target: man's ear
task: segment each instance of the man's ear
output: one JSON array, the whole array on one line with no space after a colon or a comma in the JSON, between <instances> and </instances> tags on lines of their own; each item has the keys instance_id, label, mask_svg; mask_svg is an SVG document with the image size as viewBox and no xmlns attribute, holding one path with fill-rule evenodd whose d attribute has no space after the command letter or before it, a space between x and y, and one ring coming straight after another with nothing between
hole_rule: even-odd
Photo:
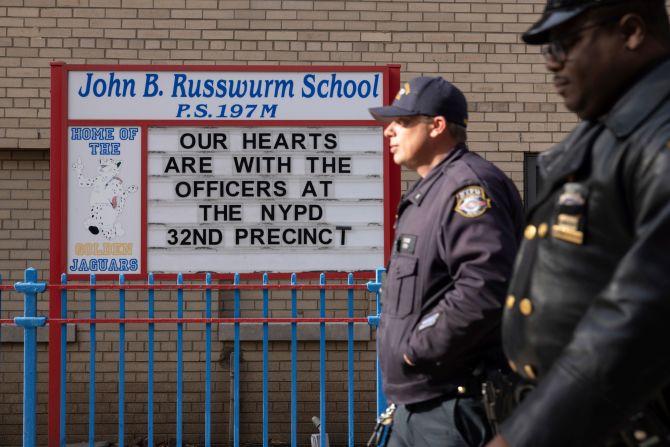
<instances>
[{"instance_id":1,"label":"man's ear","mask_svg":"<svg viewBox=\"0 0 670 447\"><path fill-rule=\"evenodd\" d=\"M436 137L443 133L447 131L447 122L445 118L441 116L434 116L432 124L433 127L430 134L431 137Z\"/></svg>"},{"instance_id":2,"label":"man's ear","mask_svg":"<svg viewBox=\"0 0 670 447\"><path fill-rule=\"evenodd\" d=\"M638 14L625 14L619 22L621 31L624 36L626 49L631 50L636 50L641 46L647 34L646 25L643 19Z\"/></svg>"}]
</instances>

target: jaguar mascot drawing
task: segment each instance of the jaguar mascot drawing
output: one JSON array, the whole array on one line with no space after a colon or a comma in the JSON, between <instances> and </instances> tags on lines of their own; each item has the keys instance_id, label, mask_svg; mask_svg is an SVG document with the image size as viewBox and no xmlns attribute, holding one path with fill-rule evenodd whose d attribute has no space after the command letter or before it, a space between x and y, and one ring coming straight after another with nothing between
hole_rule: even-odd
<instances>
[{"instance_id":1,"label":"jaguar mascot drawing","mask_svg":"<svg viewBox=\"0 0 670 447\"><path fill-rule=\"evenodd\" d=\"M78 185L83 188L92 188L90 196L90 209L89 218L83 223L94 236L100 234L108 240L123 236L125 232L117 219L124 208L126 200L131 193L135 193L139 188L135 185L124 187L123 180L118 176L122 161L111 158L100 158L96 176L92 178L86 177L83 173L83 165L80 158L72 165L78 176Z\"/></svg>"}]
</instances>

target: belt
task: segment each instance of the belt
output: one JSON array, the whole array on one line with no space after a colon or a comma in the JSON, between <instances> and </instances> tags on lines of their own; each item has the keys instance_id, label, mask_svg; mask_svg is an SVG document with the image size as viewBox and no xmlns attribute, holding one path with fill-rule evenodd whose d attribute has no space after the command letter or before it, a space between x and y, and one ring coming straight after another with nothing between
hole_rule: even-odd
<instances>
[{"instance_id":1,"label":"belt","mask_svg":"<svg viewBox=\"0 0 670 447\"><path fill-rule=\"evenodd\" d=\"M477 397L481 396L482 380L476 377L472 377L463 381L462 381L460 385L454 385L454 390L425 401L408 404L404 406L408 411L417 412L428 411L437 407L447 400L458 398L462 398Z\"/></svg>"}]
</instances>

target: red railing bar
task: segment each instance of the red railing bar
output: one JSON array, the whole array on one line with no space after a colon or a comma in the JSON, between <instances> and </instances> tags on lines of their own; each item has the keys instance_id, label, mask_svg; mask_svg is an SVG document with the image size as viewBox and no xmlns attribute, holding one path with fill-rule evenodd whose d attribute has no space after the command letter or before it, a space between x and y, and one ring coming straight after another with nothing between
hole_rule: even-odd
<instances>
[{"instance_id":1,"label":"red railing bar","mask_svg":"<svg viewBox=\"0 0 670 447\"><path fill-rule=\"evenodd\" d=\"M242 324L255 323L269 323L267 324L279 323L368 323L368 318L335 318L302 317L298 318L151 318L126 318L122 319L118 318L101 318L91 319L79 318L57 319L49 319L46 323L61 324L118 324L123 323L127 324L142 323L146 324L151 323L170 323L174 324L183 323L238 323Z\"/></svg>"},{"instance_id":2,"label":"red railing bar","mask_svg":"<svg viewBox=\"0 0 670 447\"><path fill-rule=\"evenodd\" d=\"M121 286L118 284L68 284L64 285L58 284L50 284L46 287L51 290L118 290L122 289L127 290L192 290L260 290L266 289L273 290L318 290L322 289L329 290L347 290L352 289L367 290L367 284L328 284L324 285L314 284L270 284L266 285L258 284L214 284L210 285L202 284L185 284L181 285L173 284L125 284Z\"/></svg>"}]
</instances>

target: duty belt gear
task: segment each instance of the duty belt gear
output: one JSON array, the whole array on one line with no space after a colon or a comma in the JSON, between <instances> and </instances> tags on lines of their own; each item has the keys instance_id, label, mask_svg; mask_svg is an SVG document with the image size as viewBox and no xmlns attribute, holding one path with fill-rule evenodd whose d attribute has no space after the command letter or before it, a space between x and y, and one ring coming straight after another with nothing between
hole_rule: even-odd
<instances>
[{"instance_id":1,"label":"duty belt gear","mask_svg":"<svg viewBox=\"0 0 670 447\"><path fill-rule=\"evenodd\" d=\"M366 445L368 447L384 447L387 443L393 419L393 415L396 409L396 404L391 404L385 411L380 414L376 421L376 425L370 438Z\"/></svg>"}]
</instances>

